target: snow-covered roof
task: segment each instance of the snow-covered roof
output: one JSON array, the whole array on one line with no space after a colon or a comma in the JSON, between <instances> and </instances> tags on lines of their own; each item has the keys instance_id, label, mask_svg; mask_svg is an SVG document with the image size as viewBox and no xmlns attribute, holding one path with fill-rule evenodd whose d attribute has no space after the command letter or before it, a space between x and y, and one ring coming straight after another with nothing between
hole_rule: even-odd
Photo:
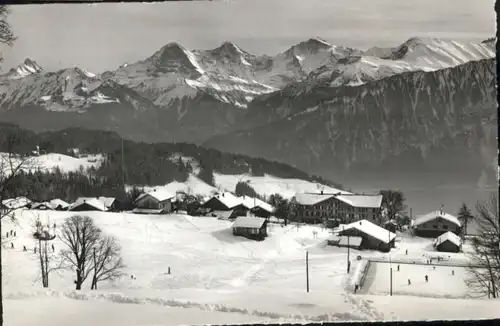
<instances>
[{"instance_id":1,"label":"snow-covered roof","mask_svg":"<svg viewBox=\"0 0 500 326\"><path fill-rule=\"evenodd\" d=\"M436 239L435 245L437 246L441 244L446 241L449 241L459 247L461 244L461 238L452 232L449 231L441 235L437 238Z\"/></svg>"},{"instance_id":2,"label":"snow-covered roof","mask_svg":"<svg viewBox=\"0 0 500 326\"><path fill-rule=\"evenodd\" d=\"M69 210L72 210L79 206L84 205L82 204L87 204L97 209L102 211L106 211L107 210L105 206L104 207L104 203L96 198L88 197L79 197L69 208Z\"/></svg>"},{"instance_id":3,"label":"snow-covered roof","mask_svg":"<svg viewBox=\"0 0 500 326\"><path fill-rule=\"evenodd\" d=\"M294 199L295 197L295 202L300 205L311 206L309 205L314 205L334 197L334 195L332 194L326 194L306 193L296 193Z\"/></svg>"},{"instance_id":4,"label":"snow-covered roof","mask_svg":"<svg viewBox=\"0 0 500 326\"><path fill-rule=\"evenodd\" d=\"M156 189L142 194L135 200L138 201L148 195L152 197L160 202L176 197L176 194L173 194L165 190L160 189Z\"/></svg>"},{"instance_id":5,"label":"snow-covered roof","mask_svg":"<svg viewBox=\"0 0 500 326\"><path fill-rule=\"evenodd\" d=\"M98 197L98 201L99 200L108 208L112 206L115 199L114 197Z\"/></svg>"},{"instance_id":6,"label":"snow-covered roof","mask_svg":"<svg viewBox=\"0 0 500 326\"><path fill-rule=\"evenodd\" d=\"M359 221L348 224L340 228L340 232L346 230L353 229L353 228L374 238L385 243L388 243L396 238L396 234L389 231L367 220L364 219Z\"/></svg>"},{"instance_id":7,"label":"snow-covered roof","mask_svg":"<svg viewBox=\"0 0 500 326\"><path fill-rule=\"evenodd\" d=\"M4 206L10 209L16 209L21 208L33 202L29 199L25 197L18 197L16 198L12 198L3 200L2 203Z\"/></svg>"},{"instance_id":8,"label":"snow-covered roof","mask_svg":"<svg viewBox=\"0 0 500 326\"><path fill-rule=\"evenodd\" d=\"M382 201L383 195L370 195L348 194L341 194L343 195L336 196L336 198L353 207L366 208L380 208Z\"/></svg>"},{"instance_id":9,"label":"snow-covered roof","mask_svg":"<svg viewBox=\"0 0 500 326\"><path fill-rule=\"evenodd\" d=\"M66 208L70 206L70 204L60 199L57 198L52 200L50 202L51 206L55 208L59 207Z\"/></svg>"},{"instance_id":10,"label":"snow-covered roof","mask_svg":"<svg viewBox=\"0 0 500 326\"><path fill-rule=\"evenodd\" d=\"M54 207L51 203L47 202L38 202L40 203L36 203L32 204L31 209L38 209L40 207L44 206L49 209L54 209Z\"/></svg>"},{"instance_id":11,"label":"snow-covered roof","mask_svg":"<svg viewBox=\"0 0 500 326\"><path fill-rule=\"evenodd\" d=\"M249 209L256 208L254 207L259 207L266 211L270 213L274 212L274 207L271 205L257 198L252 197L248 196L247 196L238 197L241 199L243 205Z\"/></svg>"},{"instance_id":12,"label":"snow-covered roof","mask_svg":"<svg viewBox=\"0 0 500 326\"><path fill-rule=\"evenodd\" d=\"M415 219L414 226L417 226L430 221L434 220L438 218L441 218L455 224L459 227L461 227L461 223L458 219L458 218L452 215L440 210L437 210L421 216Z\"/></svg>"},{"instance_id":13,"label":"snow-covered roof","mask_svg":"<svg viewBox=\"0 0 500 326\"><path fill-rule=\"evenodd\" d=\"M352 194L344 191L335 194L331 193L297 193L295 196L295 202L300 205L305 205L307 206L314 205L334 197L347 204L353 207L368 208L380 208L382 201L382 195L374 195Z\"/></svg>"},{"instance_id":14,"label":"snow-covered roof","mask_svg":"<svg viewBox=\"0 0 500 326\"><path fill-rule=\"evenodd\" d=\"M263 224L267 221L263 218L247 216L239 216L241 217L237 217L237 218L233 224L233 228L261 228Z\"/></svg>"},{"instance_id":15,"label":"snow-covered roof","mask_svg":"<svg viewBox=\"0 0 500 326\"><path fill-rule=\"evenodd\" d=\"M225 205L226 207L230 209L242 204L242 199L238 197L237 197L231 193L227 192L220 192L211 198L215 198Z\"/></svg>"}]
</instances>

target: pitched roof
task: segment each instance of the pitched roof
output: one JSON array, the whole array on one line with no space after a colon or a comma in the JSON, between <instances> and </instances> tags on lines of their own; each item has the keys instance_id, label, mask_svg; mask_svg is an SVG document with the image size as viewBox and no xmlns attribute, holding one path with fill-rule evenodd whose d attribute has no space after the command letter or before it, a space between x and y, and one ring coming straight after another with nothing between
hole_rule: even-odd
<instances>
[{"instance_id":1,"label":"pitched roof","mask_svg":"<svg viewBox=\"0 0 500 326\"><path fill-rule=\"evenodd\" d=\"M255 198L248 196L247 196L238 197L241 199L243 205L249 209L256 208L254 207L259 207L266 211L270 213L274 212L274 207L271 205L257 198Z\"/></svg>"},{"instance_id":2,"label":"pitched roof","mask_svg":"<svg viewBox=\"0 0 500 326\"><path fill-rule=\"evenodd\" d=\"M88 197L80 197L70 206L68 210L72 210L75 208L84 204L87 204L97 209L102 211L106 211L107 210L105 206L104 207L104 203L96 198Z\"/></svg>"},{"instance_id":3,"label":"pitched roof","mask_svg":"<svg viewBox=\"0 0 500 326\"><path fill-rule=\"evenodd\" d=\"M241 217L237 217L237 218L233 224L233 228L237 227L240 228L260 228L264 224L266 220L263 218L247 216L239 216Z\"/></svg>"},{"instance_id":4,"label":"pitched roof","mask_svg":"<svg viewBox=\"0 0 500 326\"><path fill-rule=\"evenodd\" d=\"M63 208L66 208L70 206L70 204L60 199L57 198L52 200L51 199L50 203L52 206L52 207L56 208L60 206Z\"/></svg>"},{"instance_id":5,"label":"pitched roof","mask_svg":"<svg viewBox=\"0 0 500 326\"><path fill-rule=\"evenodd\" d=\"M44 206L49 209L54 209L54 207L51 203L47 202L40 202L32 204L31 209L36 209L40 207Z\"/></svg>"},{"instance_id":6,"label":"pitched roof","mask_svg":"<svg viewBox=\"0 0 500 326\"><path fill-rule=\"evenodd\" d=\"M150 196L160 202L176 197L176 194L173 194L165 190L160 189L156 189L142 194L135 200L138 201L146 196Z\"/></svg>"},{"instance_id":7,"label":"pitched roof","mask_svg":"<svg viewBox=\"0 0 500 326\"><path fill-rule=\"evenodd\" d=\"M347 192L343 191L335 194L331 193L296 193L295 197L295 201L297 204L309 206L314 205L334 197L347 204L353 207L368 208L380 208L382 201L382 195L374 195L354 194Z\"/></svg>"},{"instance_id":8,"label":"pitched roof","mask_svg":"<svg viewBox=\"0 0 500 326\"><path fill-rule=\"evenodd\" d=\"M382 202L383 196L381 195L370 195L348 194L341 194L343 195L336 196L336 198L353 207L366 208L380 208Z\"/></svg>"},{"instance_id":9,"label":"pitched roof","mask_svg":"<svg viewBox=\"0 0 500 326\"><path fill-rule=\"evenodd\" d=\"M113 197L98 197L97 199L101 201L107 208L111 207L113 203L116 199Z\"/></svg>"},{"instance_id":10,"label":"pitched roof","mask_svg":"<svg viewBox=\"0 0 500 326\"><path fill-rule=\"evenodd\" d=\"M295 202L300 205L311 206L309 205L314 205L334 197L334 195L332 194L325 194L305 193L296 193L294 199L295 197Z\"/></svg>"},{"instance_id":11,"label":"pitched roof","mask_svg":"<svg viewBox=\"0 0 500 326\"><path fill-rule=\"evenodd\" d=\"M444 242L447 241L453 242L452 243L459 247L461 244L461 238L452 232L449 231L441 235L437 238L436 239L435 245L438 246Z\"/></svg>"},{"instance_id":12,"label":"pitched roof","mask_svg":"<svg viewBox=\"0 0 500 326\"><path fill-rule=\"evenodd\" d=\"M27 198L22 196L23 197L12 198L3 200L2 204L6 207L10 209L16 209L21 208L33 202L31 200Z\"/></svg>"},{"instance_id":13,"label":"pitched roof","mask_svg":"<svg viewBox=\"0 0 500 326\"><path fill-rule=\"evenodd\" d=\"M388 243L396 238L396 234L393 233L369 221L364 219L356 222L351 223L341 227L340 232L351 229L355 229L362 233L366 234L376 239L385 243Z\"/></svg>"},{"instance_id":14,"label":"pitched roof","mask_svg":"<svg viewBox=\"0 0 500 326\"><path fill-rule=\"evenodd\" d=\"M237 197L231 193L227 192L221 192L212 197L218 200L223 204L229 209L233 208L241 204L242 204L242 199L238 197Z\"/></svg>"},{"instance_id":15,"label":"pitched roof","mask_svg":"<svg viewBox=\"0 0 500 326\"><path fill-rule=\"evenodd\" d=\"M421 216L416 218L413 226L417 226L430 221L434 220L438 218L441 218L455 224L456 225L460 227L461 223L458 219L458 218L452 215L439 210L437 210Z\"/></svg>"}]
</instances>

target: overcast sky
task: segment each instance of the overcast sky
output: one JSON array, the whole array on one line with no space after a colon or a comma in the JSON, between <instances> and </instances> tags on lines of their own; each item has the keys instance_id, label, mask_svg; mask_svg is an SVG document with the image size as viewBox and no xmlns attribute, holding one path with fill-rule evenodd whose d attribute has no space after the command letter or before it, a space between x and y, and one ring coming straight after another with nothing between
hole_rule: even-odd
<instances>
[{"instance_id":1,"label":"overcast sky","mask_svg":"<svg viewBox=\"0 0 500 326\"><path fill-rule=\"evenodd\" d=\"M144 3L76 4L19 5L13 7L9 20L19 38L12 48L1 47L5 60L2 67L4 71L18 64L28 57L38 62L44 69L49 70L77 66L96 73L115 68L125 62L132 62L146 58L169 42L176 41L190 49L205 49L214 48L227 40L254 54L274 54L284 51L290 46L311 37L318 36L334 44L362 48L374 46L396 46L412 36L429 36L451 38L460 41L479 41L495 35L494 0L415 0L411 1L393 0L364 0L348 1L326 0L241 0L228 2L168 2L148 4Z\"/></svg>"}]
</instances>

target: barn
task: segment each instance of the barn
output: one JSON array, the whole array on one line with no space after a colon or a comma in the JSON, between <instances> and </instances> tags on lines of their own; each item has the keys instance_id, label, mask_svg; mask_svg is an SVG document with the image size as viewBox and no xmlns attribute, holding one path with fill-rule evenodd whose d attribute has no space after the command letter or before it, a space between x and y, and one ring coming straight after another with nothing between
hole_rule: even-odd
<instances>
[{"instance_id":1,"label":"barn","mask_svg":"<svg viewBox=\"0 0 500 326\"><path fill-rule=\"evenodd\" d=\"M456 235L460 234L461 230L461 223L458 218L450 214L446 213L441 209L421 216L414 220L413 227L414 231L417 236L426 237L431 237L435 238L449 231L455 233Z\"/></svg>"},{"instance_id":2,"label":"barn","mask_svg":"<svg viewBox=\"0 0 500 326\"><path fill-rule=\"evenodd\" d=\"M92 198L80 197L67 209L70 211L106 211L106 208L103 203L96 198Z\"/></svg>"},{"instance_id":3,"label":"barn","mask_svg":"<svg viewBox=\"0 0 500 326\"><path fill-rule=\"evenodd\" d=\"M136 204L137 208L133 210L134 213L147 214L153 214L170 213L172 210L172 201L176 196L176 195L164 190L156 190L145 193L139 196L136 200Z\"/></svg>"},{"instance_id":4,"label":"barn","mask_svg":"<svg viewBox=\"0 0 500 326\"><path fill-rule=\"evenodd\" d=\"M267 220L263 218L248 216L239 216L232 225L233 231L234 236L240 236L256 240L264 240L267 236Z\"/></svg>"},{"instance_id":5,"label":"barn","mask_svg":"<svg viewBox=\"0 0 500 326\"><path fill-rule=\"evenodd\" d=\"M333 236L327 240L327 244L333 246L343 247L347 247L359 250L361 246L363 239L362 237L350 236L337 236L335 235Z\"/></svg>"},{"instance_id":6,"label":"barn","mask_svg":"<svg viewBox=\"0 0 500 326\"><path fill-rule=\"evenodd\" d=\"M367 220L362 220L342 226L338 234L340 236L359 237L363 239L360 245L360 249L370 249L388 252L394 245L396 234L377 225Z\"/></svg>"},{"instance_id":7,"label":"barn","mask_svg":"<svg viewBox=\"0 0 500 326\"><path fill-rule=\"evenodd\" d=\"M437 237L434 244L437 250L441 252L460 252L462 243L460 237L452 232L449 231Z\"/></svg>"},{"instance_id":8,"label":"barn","mask_svg":"<svg viewBox=\"0 0 500 326\"><path fill-rule=\"evenodd\" d=\"M264 218L268 218L274 213L275 209L273 206L257 198L252 197L248 196L241 196L243 197L238 197L242 200L242 205L247 208L250 213L255 216Z\"/></svg>"}]
</instances>

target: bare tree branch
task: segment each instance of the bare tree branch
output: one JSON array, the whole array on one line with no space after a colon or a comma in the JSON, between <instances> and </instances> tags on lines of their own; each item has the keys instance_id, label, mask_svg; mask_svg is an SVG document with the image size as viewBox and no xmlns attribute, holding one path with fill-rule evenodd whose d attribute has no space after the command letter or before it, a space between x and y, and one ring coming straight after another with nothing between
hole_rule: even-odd
<instances>
[{"instance_id":1,"label":"bare tree branch","mask_svg":"<svg viewBox=\"0 0 500 326\"><path fill-rule=\"evenodd\" d=\"M472 241L473 252L471 255L471 264L469 271L472 277L468 282L469 287L479 293L491 294L494 298L498 298L500 294L500 217L498 213L498 200L497 195L492 195L488 201L482 202L478 202L476 206L477 214L475 218L479 227L480 236L476 238Z\"/></svg>"},{"instance_id":2,"label":"bare tree branch","mask_svg":"<svg viewBox=\"0 0 500 326\"><path fill-rule=\"evenodd\" d=\"M122 270L125 266L121 257L121 249L115 238L107 236L100 239L98 246L94 249L93 262L94 269L91 289L97 289L97 283L106 280L113 280L123 276Z\"/></svg>"},{"instance_id":3,"label":"bare tree branch","mask_svg":"<svg viewBox=\"0 0 500 326\"><path fill-rule=\"evenodd\" d=\"M93 249L97 247L102 236L102 231L96 226L91 218L87 216L74 215L66 219L62 226L61 231L60 239L68 248L61 251L61 256L76 269L76 281L75 279L76 290L80 290L84 282L92 270L93 256Z\"/></svg>"}]
</instances>

